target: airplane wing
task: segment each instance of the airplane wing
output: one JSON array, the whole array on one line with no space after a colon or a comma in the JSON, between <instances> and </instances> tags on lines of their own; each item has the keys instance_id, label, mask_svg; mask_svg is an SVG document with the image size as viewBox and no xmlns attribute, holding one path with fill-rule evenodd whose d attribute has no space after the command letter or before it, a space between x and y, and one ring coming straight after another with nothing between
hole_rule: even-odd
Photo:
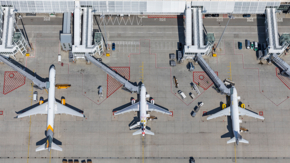
<instances>
[{"instance_id":1,"label":"airplane wing","mask_svg":"<svg viewBox=\"0 0 290 163\"><path fill-rule=\"evenodd\" d=\"M228 107L224 109L208 117L207 120L213 119L218 117L225 116L225 115L228 116L230 115L230 107Z\"/></svg>"},{"instance_id":2,"label":"airplane wing","mask_svg":"<svg viewBox=\"0 0 290 163\"><path fill-rule=\"evenodd\" d=\"M255 118L259 119L264 120L264 117L261 116L252 112L240 107L239 108L239 115L243 116L243 115Z\"/></svg>"},{"instance_id":3,"label":"airplane wing","mask_svg":"<svg viewBox=\"0 0 290 163\"><path fill-rule=\"evenodd\" d=\"M159 112L165 114L172 115L172 112L169 111L155 105L150 103L151 102L147 102L148 107L148 111L154 111Z\"/></svg>"},{"instance_id":4,"label":"airplane wing","mask_svg":"<svg viewBox=\"0 0 290 163\"><path fill-rule=\"evenodd\" d=\"M42 104L40 105L39 105L23 113L16 116L15 118L21 118L33 115L40 114L47 114L47 110L46 107L47 109L47 104Z\"/></svg>"},{"instance_id":5,"label":"airplane wing","mask_svg":"<svg viewBox=\"0 0 290 163\"><path fill-rule=\"evenodd\" d=\"M58 102L56 102L56 105L55 114L67 114L69 115L81 117L85 117L85 115L68 107Z\"/></svg>"},{"instance_id":6,"label":"airplane wing","mask_svg":"<svg viewBox=\"0 0 290 163\"><path fill-rule=\"evenodd\" d=\"M134 104L133 104L125 108L114 113L114 115L124 114L125 113L133 111L139 111L139 102Z\"/></svg>"}]
</instances>

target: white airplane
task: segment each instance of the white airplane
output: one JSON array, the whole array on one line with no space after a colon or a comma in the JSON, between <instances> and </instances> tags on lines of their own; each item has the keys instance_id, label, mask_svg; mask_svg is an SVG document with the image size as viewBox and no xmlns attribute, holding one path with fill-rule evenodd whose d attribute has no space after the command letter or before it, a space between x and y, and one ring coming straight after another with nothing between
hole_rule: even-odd
<instances>
[{"instance_id":1,"label":"white airplane","mask_svg":"<svg viewBox=\"0 0 290 163\"><path fill-rule=\"evenodd\" d=\"M237 92L235 87L233 87L230 89L230 93L231 105L223 110L208 117L207 120L223 116L231 116L233 132L234 133L234 137L228 141L227 140L227 144L236 142L236 143L238 146L239 142L244 143L249 143L247 140L243 139L241 135L240 134L240 124L238 123L242 123L242 120L239 119L239 115L243 116L243 115L264 120L264 117L258 115L252 112L238 106L238 100L240 100L240 98L241 97L237 96Z\"/></svg>"},{"instance_id":2,"label":"white airplane","mask_svg":"<svg viewBox=\"0 0 290 163\"><path fill-rule=\"evenodd\" d=\"M113 114L116 115L123 114L132 111L139 111L140 113L140 121L135 124L136 125L130 126L130 129L132 129L140 126L141 128L141 129L133 133L133 135L137 135L141 134L144 136L146 135L144 134L153 135L155 134L149 130L146 129L147 122L147 118L151 117L150 116L150 114L147 114L147 111L154 111L170 115L172 115L172 113L171 112L159 107L155 105L154 104L154 99L151 99L151 102L147 102L146 99L147 98L151 97L150 96L148 93L146 96L146 89L143 83L140 88L140 101L137 103L135 103L135 99L132 99L131 102L132 105L116 112Z\"/></svg>"},{"instance_id":3,"label":"white airplane","mask_svg":"<svg viewBox=\"0 0 290 163\"><path fill-rule=\"evenodd\" d=\"M55 100L55 68L53 64L50 68L49 73L49 83L48 98L48 102L39 105L34 108L27 111L23 113L18 115L16 118L21 118L33 115L40 114L47 114L47 118L46 143L45 143L37 148L36 151L40 151L48 149L49 152L51 148L52 150L62 151L62 148L57 145L53 142L54 126L54 120L55 114L67 114L80 117L85 117L83 114L76 111L60 103Z\"/></svg>"}]
</instances>

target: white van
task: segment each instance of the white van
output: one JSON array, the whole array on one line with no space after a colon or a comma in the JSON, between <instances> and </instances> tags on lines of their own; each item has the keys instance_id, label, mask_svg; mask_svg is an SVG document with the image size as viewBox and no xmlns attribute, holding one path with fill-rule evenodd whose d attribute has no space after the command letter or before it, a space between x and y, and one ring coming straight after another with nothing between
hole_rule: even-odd
<instances>
[{"instance_id":1,"label":"white van","mask_svg":"<svg viewBox=\"0 0 290 163\"><path fill-rule=\"evenodd\" d=\"M38 92L36 91L34 91L33 96L33 101L37 101Z\"/></svg>"},{"instance_id":2,"label":"white van","mask_svg":"<svg viewBox=\"0 0 290 163\"><path fill-rule=\"evenodd\" d=\"M186 97L186 96L180 89L178 92L182 98L183 99L187 98Z\"/></svg>"}]
</instances>

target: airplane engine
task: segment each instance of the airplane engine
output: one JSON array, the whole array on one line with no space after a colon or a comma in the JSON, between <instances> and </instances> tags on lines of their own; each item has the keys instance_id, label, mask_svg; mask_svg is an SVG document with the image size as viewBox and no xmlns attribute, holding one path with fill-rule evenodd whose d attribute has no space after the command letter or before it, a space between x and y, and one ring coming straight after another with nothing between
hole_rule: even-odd
<instances>
[{"instance_id":1,"label":"airplane engine","mask_svg":"<svg viewBox=\"0 0 290 163\"><path fill-rule=\"evenodd\" d=\"M131 104L135 104L135 99L134 98L131 100Z\"/></svg>"},{"instance_id":2,"label":"airplane engine","mask_svg":"<svg viewBox=\"0 0 290 163\"><path fill-rule=\"evenodd\" d=\"M153 104L153 106L155 102L153 98L150 100L151 104Z\"/></svg>"},{"instance_id":3,"label":"airplane engine","mask_svg":"<svg viewBox=\"0 0 290 163\"><path fill-rule=\"evenodd\" d=\"M39 104L40 105L44 103L43 97L40 97Z\"/></svg>"}]
</instances>

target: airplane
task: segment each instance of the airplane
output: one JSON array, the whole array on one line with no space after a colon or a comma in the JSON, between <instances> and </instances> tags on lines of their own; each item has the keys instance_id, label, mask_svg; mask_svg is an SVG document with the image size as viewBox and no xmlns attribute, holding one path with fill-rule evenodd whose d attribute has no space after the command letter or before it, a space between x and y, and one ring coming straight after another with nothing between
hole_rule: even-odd
<instances>
[{"instance_id":1,"label":"airplane","mask_svg":"<svg viewBox=\"0 0 290 163\"><path fill-rule=\"evenodd\" d=\"M48 99L47 103L43 103L43 100L41 104L15 117L16 118L21 118L33 115L40 114L47 114L47 122L46 139L46 143L40 146L36 149L36 152L48 149L49 152L51 149L59 151L62 151L62 148L57 145L53 142L54 128L54 120L55 114L67 114L80 117L85 117L83 114L68 107L62 104L55 100L55 76L56 72L55 67L56 66L52 65L49 70L49 82L48 95Z\"/></svg>"},{"instance_id":2,"label":"airplane","mask_svg":"<svg viewBox=\"0 0 290 163\"><path fill-rule=\"evenodd\" d=\"M147 114L147 111L154 111L162 113L169 115L172 115L172 112L166 110L162 108L155 105L154 104L154 99L150 99L152 100L150 102L146 101L146 98L149 98L150 96L148 93L146 96L146 88L143 83L140 87L140 92L139 97L140 95L140 101L137 103L135 103L135 99L132 99L131 102L132 105L116 112L113 114L116 115L123 114L132 111L139 111L140 113L140 121L138 122L134 125L130 126L130 129L132 129L140 126L141 128L133 133L133 135L137 135L142 134L142 136L145 136L145 134L152 135L154 135L155 134L151 131L146 129L147 122L147 118L151 117L150 116L150 114Z\"/></svg>"},{"instance_id":3,"label":"airplane","mask_svg":"<svg viewBox=\"0 0 290 163\"><path fill-rule=\"evenodd\" d=\"M231 116L233 133L234 133L234 137L231 139L227 141L227 144L235 142L237 146L239 143L239 142L248 144L249 143L247 140L243 139L241 135L240 134L240 123L242 123L242 120L239 119L239 116L247 116L264 120L264 117L263 117L245 109L238 106L238 100L240 100L240 96L237 96L237 91L235 87L231 87L230 92L231 105L228 107L208 117L207 120L208 120L223 116Z\"/></svg>"}]
</instances>

